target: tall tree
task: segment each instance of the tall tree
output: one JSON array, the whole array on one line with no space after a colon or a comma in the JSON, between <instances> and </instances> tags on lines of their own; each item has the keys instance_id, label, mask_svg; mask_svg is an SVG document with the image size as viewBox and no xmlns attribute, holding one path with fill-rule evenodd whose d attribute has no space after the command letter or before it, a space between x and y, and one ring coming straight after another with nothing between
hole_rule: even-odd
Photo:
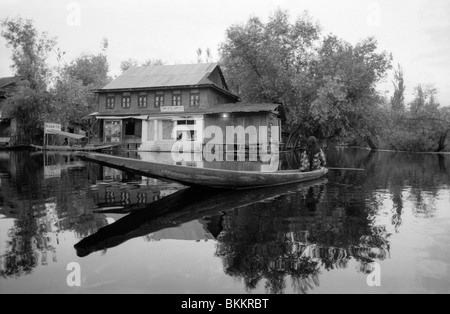
<instances>
[{"instance_id":1,"label":"tall tree","mask_svg":"<svg viewBox=\"0 0 450 314\"><path fill-rule=\"evenodd\" d=\"M48 55L56 47L56 38L50 38L46 32L39 32L35 27L32 20L26 20L19 17L13 19L7 18L1 22L2 29L1 34L6 40L7 46L12 48L12 68L17 76L21 77L29 82L31 88L36 90L41 89L45 89L51 75L49 66L47 62Z\"/></svg>"},{"instance_id":2,"label":"tall tree","mask_svg":"<svg viewBox=\"0 0 450 314\"><path fill-rule=\"evenodd\" d=\"M47 60L49 54L56 46L56 40L49 37L47 33L38 31L35 27L32 20L26 20L19 17L13 19L7 18L1 22L2 29L1 34L6 40L8 46L12 48L12 68L16 76L20 76L23 80L20 84L18 92L6 99L3 105L3 111L6 116L17 121L17 135L16 142L26 144L38 141L42 138L42 131L45 113L48 109L51 97L47 90L48 83L51 79L51 70Z\"/></svg>"},{"instance_id":3,"label":"tall tree","mask_svg":"<svg viewBox=\"0 0 450 314\"><path fill-rule=\"evenodd\" d=\"M405 109L405 93L406 87L404 81L404 73L402 68L400 64L399 64L394 74L394 79L393 83L394 87L394 93L391 99L391 106L393 110L398 111L404 111Z\"/></svg>"}]
</instances>

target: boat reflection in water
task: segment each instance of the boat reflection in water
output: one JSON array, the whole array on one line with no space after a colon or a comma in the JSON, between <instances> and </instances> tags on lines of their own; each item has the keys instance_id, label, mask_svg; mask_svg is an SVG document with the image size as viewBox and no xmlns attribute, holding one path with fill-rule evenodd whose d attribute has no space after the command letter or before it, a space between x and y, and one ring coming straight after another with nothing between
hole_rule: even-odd
<instances>
[{"instance_id":1,"label":"boat reflection in water","mask_svg":"<svg viewBox=\"0 0 450 314\"><path fill-rule=\"evenodd\" d=\"M326 182L322 180L307 183L260 189L235 191L231 190L222 190L193 187L184 189L150 204L145 209L137 209L110 225L104 227L75 245L78 256L84 257L94 252L103 250L117 246L133 238L140 237L189 222L209 216L224 215L228 211L239 208L243 208L272 199L281 195L297 192L305 187ZM97 212L105 214L120 213L120 211L103 210Z\"/></svg>"},{"instance_id":2,"label":"boat reflection in water","mask_svg":"<svg viewBox=\"0 0 450 314\"><path fill-rule=\"evenodd\" d=\"M96 233L84 239L74 246L79 257L84 257L96 251L103 251L118 246L131 239L146 236L150 237L164 230L198 220L217 241L215 255L221 258L227 275L243 279L247 291L255 288L260 281L264 279L267 293L282 293L286 285L286 277L290 276L297 292L304 293L313 287L319 285L318 275L321 268L330 269L346 267L351 258L358 261L361 273L370 273L373 260L385 260L389 254L388 235L384 229L371 226L367 219L367 215L359 211L352 212L351 206L346 208L335 202L336 208L331 209L326 191L328 186L326 178L311 182L278 187L241 191L229 191L189 187L148 205L145 209L136 210L112 224L102 228Z\"/></svg>"}]
</instances>

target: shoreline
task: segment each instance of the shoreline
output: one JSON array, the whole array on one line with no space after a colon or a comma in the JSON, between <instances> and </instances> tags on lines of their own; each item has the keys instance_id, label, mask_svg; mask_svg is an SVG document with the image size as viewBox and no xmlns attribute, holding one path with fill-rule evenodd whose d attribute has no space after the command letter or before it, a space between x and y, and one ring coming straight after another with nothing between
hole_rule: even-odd
<instances>
[{"instance_id":1,"label":"shoreline","mask_svg":"<svg viewBox=\"0 0 450 314\"><path fill-rule=\"evenodd\" d=\"M373 149L367 147L355 146L337 145L332 146L334 147L347 148L356 148L363 149L369 151L378 152L397 153L402 153L419 154L423 154L442 155L450 155L450 152L425 152L405 151L395 150L377 149L373 150Z\"/></svg>"}]
</instances>

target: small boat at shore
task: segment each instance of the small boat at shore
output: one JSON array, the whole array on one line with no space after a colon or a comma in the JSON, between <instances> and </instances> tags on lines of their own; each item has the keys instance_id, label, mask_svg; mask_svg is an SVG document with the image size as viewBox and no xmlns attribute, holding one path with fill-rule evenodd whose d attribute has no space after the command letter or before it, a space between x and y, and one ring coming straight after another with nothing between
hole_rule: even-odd
<instances>
[{"instance_id":1,"label":"small boat at shore","mask_svg":"<svg viewBox=\"0 0 450 314\"><path fill-rule=\"evenodd\" d=\"M100 151L110 149L115 147L119 145L113 145L91 146L88 145L84 146L52 146L48 145L44 147L44 146L35 145L31 144L30 146L36 150L41 151L70 151L74 152L79 151Z\"/></svg>"},{"instance_id":2,"label":"small boat at shore","mask_svg":"<svg viewBox=\"0 0 450 314\"><path fill-rule=\"evenodd\" d=\"M302 172L296 170L269 172L233 171L216 169L200 168L175 165L157 163L102 154L88 153L81 152L76 155L84 160L97 163L106 166L117 169L136 173L145 176L159 179L163 179L177 182L187 186L197 186L221 189L248 189L277 186L310 181L323 177L328 173L328 169L324 168L319 170L308 172Z\"/></svg>"}]
</instances>

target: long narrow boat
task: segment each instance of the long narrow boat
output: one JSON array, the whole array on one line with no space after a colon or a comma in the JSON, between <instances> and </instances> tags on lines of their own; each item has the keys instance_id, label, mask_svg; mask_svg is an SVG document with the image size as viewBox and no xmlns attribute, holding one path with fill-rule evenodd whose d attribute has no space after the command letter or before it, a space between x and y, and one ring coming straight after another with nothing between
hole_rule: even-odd
<instances>
[{"instance_id":1,"label":"long narrow boat","mask_svg":"<svg viewBox=\"0 0 450 314\"><path fill-rule=\"evenodd\" d=\"M35 149L39 151L68 151L72 152L81 151L100 151L113 148L117 146L118 145L113 145L93 146L76 147L66 146L47 146L45 147L31 144L30 146Z\"/></svg>"},{"instance_id":2,"label":"long narrow boat","mask_svg":"<svg viewBox=\"0 0 450 314\"><path fill-rule=\"evenodd\" d=\"M325 176L329 170L324 168L320 170L308 172L300 172L300 170L269 172L232 171L224 170L181 166L149 162L140 160L101 154L85 153L79 153L76 155L85 160L98 163L109 167L132 172L142 175L159 179L164 179L174 181L187 186L199 186L223 189L248 189L275 186L304 182L317 179Z\"/></svg>"}]
</instances>

